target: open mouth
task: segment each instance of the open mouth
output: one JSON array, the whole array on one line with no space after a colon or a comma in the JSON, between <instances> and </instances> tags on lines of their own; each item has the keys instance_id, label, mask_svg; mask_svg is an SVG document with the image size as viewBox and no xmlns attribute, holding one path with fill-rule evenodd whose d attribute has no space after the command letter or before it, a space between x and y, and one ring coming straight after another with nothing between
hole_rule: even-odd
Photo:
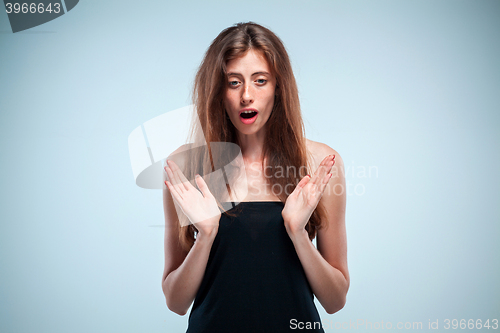
<instances>
[{"instance_id":1,"label":"open mouth","mask_svg":"<svg viewBox=\"0 0 500 333\"><path fill-rule=\"evenodd\" d=\"M245 111L240 113L240 117L244 118L245 119L250 119L257 115L257 112L255 111Z\"/></svg>"},{"instance_id":2,"label":"open mouth","mask_svg":"<svg viewBox=\"0 0 500 333\"><path fill-rule=\"evenodd\" d=\"M254 123L258 116L258 112L254 110L243 110L245 111L241 111L239 115L240 117L241 122L248 125Z\"/></svg>"}]
</instances>

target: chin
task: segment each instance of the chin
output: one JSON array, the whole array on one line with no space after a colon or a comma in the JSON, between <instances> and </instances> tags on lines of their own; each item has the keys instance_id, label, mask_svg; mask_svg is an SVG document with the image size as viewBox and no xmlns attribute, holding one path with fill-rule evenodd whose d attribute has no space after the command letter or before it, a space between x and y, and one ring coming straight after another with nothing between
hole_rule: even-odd
<instances>
[{"instance_id":1,"label":"chin","mask_svg":"<svg viewBox=\"0 0 500 333\"><path fill-rule=\"evenodd\" d=\"M238 130L239 134L244 135L251 135L256 133L253 131L242 131Z\"/></svg>"}]
</instances>

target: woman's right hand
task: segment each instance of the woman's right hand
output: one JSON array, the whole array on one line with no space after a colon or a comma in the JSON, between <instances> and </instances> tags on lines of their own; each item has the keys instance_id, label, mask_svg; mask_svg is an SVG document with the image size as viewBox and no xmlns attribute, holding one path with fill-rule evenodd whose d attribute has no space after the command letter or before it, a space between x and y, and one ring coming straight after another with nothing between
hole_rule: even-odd
<instances>
[{"instance_id":1,"label":"woman's right hand","mask_svg":"<svg viewBox=\"0 0 500 333\"><path fill-rule=\"evenodd\" d=\"M188 218L195 226L200 234L209 236L217 234L221 212L214 197L211 193L207 185L201 176L196 174L195 181L200 191L189 182L180 169L173 161L167 160L167 165L165 169L169 180L164 182L170 191L174 200Z\"/></svg>"}]
</instances>

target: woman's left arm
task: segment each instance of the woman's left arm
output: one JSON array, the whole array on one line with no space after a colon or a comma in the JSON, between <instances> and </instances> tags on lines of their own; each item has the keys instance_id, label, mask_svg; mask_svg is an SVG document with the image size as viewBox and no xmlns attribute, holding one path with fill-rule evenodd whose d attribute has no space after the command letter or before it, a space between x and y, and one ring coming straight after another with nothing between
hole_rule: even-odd
<instances>
[{"instance_id":1,"label":"woman's left arm","mask_svg":"<svg viewBox=\"0 0 500 333\"><path fill-rule=\"evenodd\" d=\"M283 214L287 231L293 243L313 292L328 314L332 314L343 308L346 302L346 296L350 282L347 264L347 246L345 222L346 190L343 161L336 151L325 145L327 150L326 154L334 155L334 165L330 168L328 164L328 157L324 159L313 176L305 180L302 186L297 185L298 197L309 198L309 201L314 200L315 195L320 197L316 199L316 205L320 200L325 210L324 227L318 230L317 237L317 250L309 239L307 232L304 228L310 218L302 214ZM299 200L290 194L289 198L295 207L291 211L299 210L306 211L311 210L312 205L305 205L306 200ZM302 217L297 220L297 216Z\"/></svg>"}]
</instances>

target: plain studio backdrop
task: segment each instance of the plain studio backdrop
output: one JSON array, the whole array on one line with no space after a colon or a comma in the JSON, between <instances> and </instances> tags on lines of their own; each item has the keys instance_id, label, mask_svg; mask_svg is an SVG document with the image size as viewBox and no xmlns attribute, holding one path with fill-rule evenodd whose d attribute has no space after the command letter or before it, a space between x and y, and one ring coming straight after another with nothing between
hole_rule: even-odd
<instances>
[{"instance_id":1,"label":"plain studio backdrop","mask_svg":"<svg viewBox=\"0 0 500 333\"><path fill-rule=\"evenodd\" d=\"M190 104L189 96L195 73L210 42L225 28L237 22L253 21L271 29L283 40L291 59L298 84L307 137L327 144L338 151L346 165L348 255L351 283L345 308L330 316L315 300L327 332L337 329L351 330L354 321L359 331L401 327L422 323L422 331L428 331L430 321L444 330L447 320L485 321L500 317L499 211L500 117L500 1L212 1L184 2L156 1L82 1L66 15L24 32L12 33L6 11L0 11L0 112L1 177L0 242L0 332L184 332L189 318L168 311L161 286L164 259L162 191L142 189L135 184L130 162L127 139L132 130L151 118Z\"/></svg>"}]
</instances>

